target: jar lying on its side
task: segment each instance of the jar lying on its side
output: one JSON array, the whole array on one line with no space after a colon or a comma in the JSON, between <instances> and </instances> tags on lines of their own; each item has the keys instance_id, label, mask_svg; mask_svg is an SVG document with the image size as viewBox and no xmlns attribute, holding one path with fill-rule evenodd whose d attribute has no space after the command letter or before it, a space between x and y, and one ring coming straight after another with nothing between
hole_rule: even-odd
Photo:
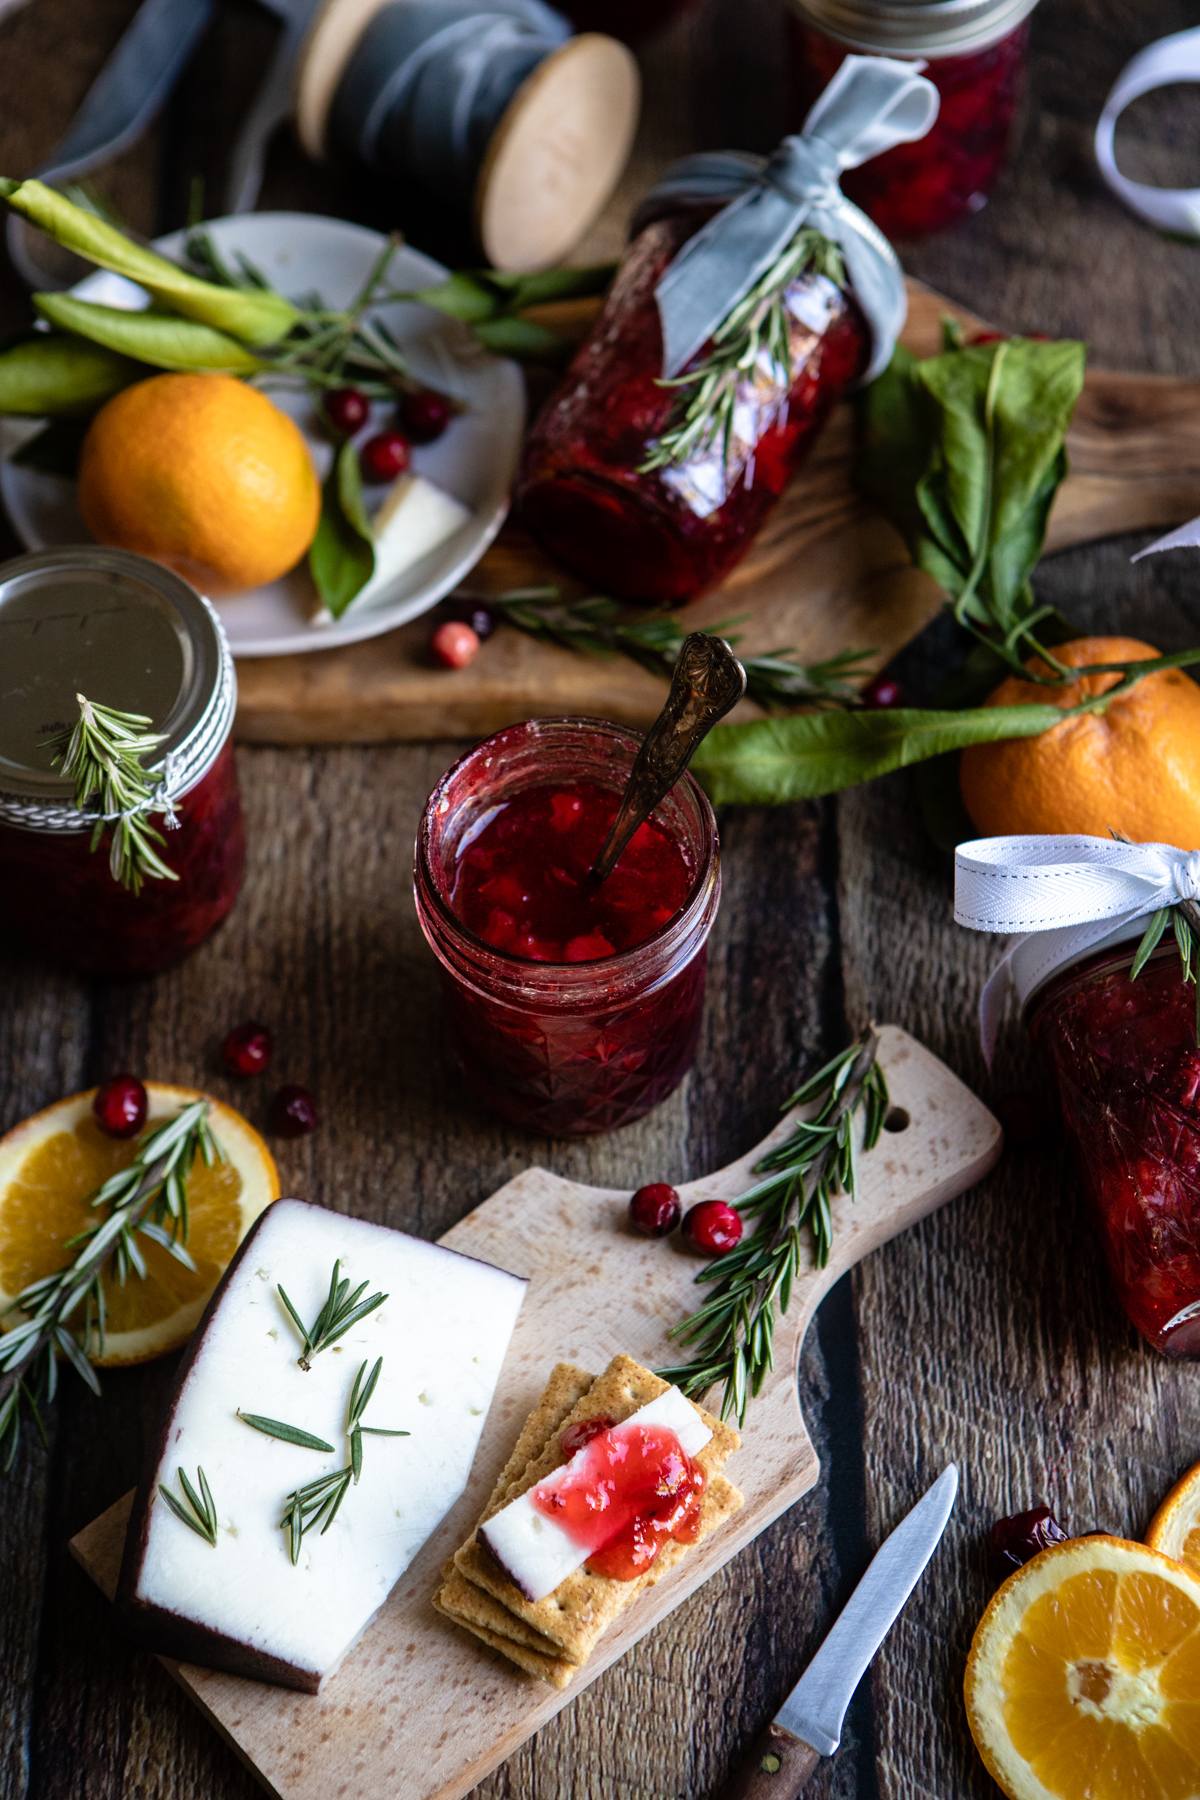
<instances>
[{"instance_id":1,"label":"jar lying on its side","mask_svg":"<svg viewBox=\"0 0 1200 1800\"><path fill-rule=\"evenodd\" d=\"M720 899L717 829L709 802L689 775L682 778L639 831L604 884L593 884L588 873L615 812L639 747L638 739L603 721L567 718L535 721L500 732L468 753L437 784L426 805L415 848L415 890L419 922L439 962L450 1042L470 1087L503 1116L551 1135L570 1136L614 1129L641 1117L674 1090L694 1059L703 1009L707 939Z\"/></svg>"},{"instance_id":2,"label":"jar lying on its side","mask_svg":"<svg viewBox=\"0 0 1200 1800\"><path fill-rule=\"evenodd\" d=\"M678 251L713 214L715 207L681 206L644 224L627 251L604 309L527 438L515 492L521 519L553 556L602 591L665 607L683 603L718 583L743 556L838 400L866 366L870 352L868 327L853 297L818 266L841 263L817 249L813 265L795 276L783 295L791 362L790 387L765 352L740 387L729 454L721 440L681 463L644 470L675 409L677 389L662 384L663 344L655 287Z\"/></svg>"},{"instance_id":3,"label":"jar lying on its side","mask_svg":"<svg viewBox=\"0 0 1200 1800\"><path fill-rule=\"evenodd\" d=\"M1029 29L1028 18L1037 0L789 0L790 116L795 126L851 52L922 61L924 73L938 89L941 100L938 118L924 139L896 146L842 177L843 191L890 237L916 237L940 230L982 208L1004 165L1025 70Z\"/></svg>"},{"instance_id":4,"label":"jar lying on its side","mask_svg":"<svg viewBox=\"0 0 1200 1800\"><path fill-rule=\"evenodd\" d=\"M0 566L0 623L4 628L7 700L0 722L0 907L22 939L52 960L83 971L115 976L154 972L177 961L203 941L231 909L241 884L245 857L244 828L230 733L236 704L236 682L229 648L213 608L177 575L131 552L91 547L34 553ZM164 740L157 752L177 825L168 829L159 811L149 819L165 840L156 849L177 879L147 877L136 894L113 878L109 863L110 829L92 851L93 814L74 807L74 783L53 766L49 738L77 721L79 694L101 705L146 716Z\"/></svg>"},{"instance_id":5,"label":"jar lying on its side","mask_svg":"<svg viewBox=\"0 0 1200 1800\"><path fill-rule=\"evenodd\" d=\"M1184 981L1175 943L1160 945L1134 981L1129 974L1144 919L1133 936L1054 973L1032 998L1027 1014L1030 1032L1055 1072L1065 1121L1114 1283L1130 1320L1153 1347L1174 1358L1200 1355L1200 1054L1196 1032L1196 987Z\"/></svg>"}]
</instances>

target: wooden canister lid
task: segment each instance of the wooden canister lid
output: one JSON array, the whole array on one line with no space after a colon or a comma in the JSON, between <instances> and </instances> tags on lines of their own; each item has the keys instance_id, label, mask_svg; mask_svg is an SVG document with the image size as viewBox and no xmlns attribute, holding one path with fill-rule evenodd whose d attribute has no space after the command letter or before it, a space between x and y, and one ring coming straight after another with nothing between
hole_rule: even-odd
<instances>
[{"instance_id":1,"label":"wooden canister lid","mask_svg":"<svg viewBox=\"0 0 1200 1800\"><path fill-rule=\"evenodd\" d=\"M628 159L637 123L641 82L633 54L617 40L591 32L570 39L537 67L514 95L491 139L479 175L475 196L475 229L486 258L498 269L523 272L549 267L561 260L586 232L607 201Z\"/></svg>"},{"instance_id":2,"label":"wooden canister lid","mask_svg":"<svg viewBox=\"0 0 1200 1800\"><path fill-rule=\"evenodd\" d=\"M296 71L293 106L298 136L305 151L316 161L325 160L329 116L337 90L358 43L374 18L392 0L325 0L318 11L301 50Z\"/></svg>"}]
</instances>

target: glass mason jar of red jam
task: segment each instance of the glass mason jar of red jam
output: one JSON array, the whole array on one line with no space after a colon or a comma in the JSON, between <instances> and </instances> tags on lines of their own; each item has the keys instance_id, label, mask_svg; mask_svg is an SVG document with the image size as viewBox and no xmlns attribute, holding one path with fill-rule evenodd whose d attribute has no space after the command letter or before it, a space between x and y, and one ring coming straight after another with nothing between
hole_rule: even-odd
<instances>
[{"instance_id":1,"label":"glass mason jar of red jam","mask_svg":"<svg viewBox=\"0 0 1200 1800\"><path fill-rule=\"evenodd\" d=\"M1183 978L1178 952L1169 932L1134 981L1129 973L1145 919L1124 942L1108 945L1054 974L1033 995L1026 1013L1032 1036L1055 1073L1065 1122L1114 1284L1130 1319L1151 1346L1174 1357L1200 1356L1200 1050L1197 1045L1197 989Z\"/></svg>"},{"instance_id":2,"label":"glass mason jar of red jam","mask_svg":"<svg viewBox=\"0 0 1200 1800\"><path fill-rule=\"evenodd\" d=\"M1006 157L1026 62L1030 14L1037 0L789 0L790 72L789 114L794 130L850 52L922 60L924 74L938 89L941 103L937 119L925 138L896 146L842 177L843 191L891 237L915 237L937 231L982 208Z\"/></svg>"},{"instance_id":3,"label":"glass mason jar of red jam","mask_svg":"<svg viewBox=\"0 0 1200 1800\"><path fill-rule=\"evenodd\" d=\"M646 1114L675 1088L694 1060L705 989L706 943L720 899L717 827L707 799L689 775L682 778L637 833L604 883L590 875L639 749L638 739L605 721L565 718L532 721L501 731L469 752L442 777L426 804L415 850L415 891L420 926L439 961L450 1042L469 1086L492 1108L517 1123L559 1137L613 1130Z\"/></svg>"},{"instance_id":4,"label":"glass mason jar of red jam","mask_svg":"<svg viewBox=\"0 0 1200 1800\"><path fill-rule=\"evenodd\" d=\"M647 218L629 246L603 311L527 438L515 491L521 520L555 558L602 592L661 606L678 606L719 583L745 553L786 485L801 464L830 412L870 359L870 332L854 298L824 274L812 269L797 276L785 292L791 367L790 386L766 356L742 385L729 453L721 440L686 462L647 472L642 468L672 415L677 389L661 385L663 345L654 288L679 249L718 209L675 203L670 212ZM701 362L710 349L705 345L688 366Z\"/></svg>"},{"instance_id":5,"label":"glass mason jar of red jam","mask_svg":"<svg viewBox=\"0 0 1200 1800\"><path fill-rule=\"evenodd\" d=\"M0 642L3 646L4 704L0 717L0 908L25 943L60 964L109 976L149 973L175 963L205 939L235 903L244 869L244 828L230 733L237 699L233 661L215 610L179 576L139 556L115 549L89 547L33 553L0 566ZM161 766L176 825L155 811L149 822L164 836L159 851L177 879L147 878L136 895L114 879L109 867L110 832L91 850L95 814L74 807L74 783L53 766L48 738L78 721L78 694L101 705L147 716L164 741L147 765L152 773Z\"/></svg>"}]
</instances>

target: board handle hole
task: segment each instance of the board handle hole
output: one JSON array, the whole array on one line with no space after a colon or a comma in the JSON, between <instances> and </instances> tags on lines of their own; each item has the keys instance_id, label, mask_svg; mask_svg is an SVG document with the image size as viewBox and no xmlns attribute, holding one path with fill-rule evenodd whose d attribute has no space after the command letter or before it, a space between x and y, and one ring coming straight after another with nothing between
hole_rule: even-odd
<instances>
[{"instance_id":1,"label":"board handle hole","mask_svg":"<svg viewBox=\"0 0 1200 1800\"><path fill-rule=\"evenodd\" d=\"M907 1110L898 1106L891 1106L885 1118L883 1124L886 1131L893 1133L898 1133L907 1130L911 1123L911 1116Z\"/></svg>"}]
</instances>

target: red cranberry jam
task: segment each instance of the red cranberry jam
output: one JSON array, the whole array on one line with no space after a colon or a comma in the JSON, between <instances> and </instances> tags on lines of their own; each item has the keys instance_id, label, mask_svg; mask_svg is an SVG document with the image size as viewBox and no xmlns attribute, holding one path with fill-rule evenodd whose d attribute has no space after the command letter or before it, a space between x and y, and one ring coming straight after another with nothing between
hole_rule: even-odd
<instances>
[{"instance_id":1,"label":"red cranberry jam","mask_svg":"<svg viewBox=\"0 0 1200 1800\"><path fill-rule=\"evenodd\" d=\"M810 448L830 411L867 362L870 335L856 303L825 275L801 273L786 291L792 383L761 366L746 377L731 445L716 444L681 464L644 472L643 465L673 412L676 390L661 384L663 345L654 287L677 252L715 210L709 207L647 223L628 250L604 309L526 441L516 492L523 522L556 558L602 591L653 604L676 605L717 584L741 558Z\"/></svg>"},{"instance_id":2,"label":"red cranberry jam","mask_svg":"<svg viewBox=\"0 0 1200 1800\"><path fill-rule=\"evenodd\" d=\"M634 838L609 879L597 885L589 872L609 828L638 748L638 740L599 720L541 720L500 732L450 769L427 803L417 844L416 892L419 921L440 963L450 1043L469 1084L486 1102L510 1119L557 1136L614 1129L646 1113L676 1087L696 1053L704 991L705 944L721 891L715 825L707 800L691 778L684 776Z\"/></svg>"},{"instance_id":3,"label":"red cranberry jam","mask_svg":"<svg viewBox=\"0 0 1200 1800\"><path fill-rule=\"evenodd\" d=\"M790 128L796 130L849 52L922 58L924 75L936 85L941 99L938 117L924 139L897 146L842 177L843 191L891 237L915 237L938 231L982 208L1004 165L1028 52L1028 6L1004 0L976 9L981 24L972 34L955 27L954 6L925 3L901 8L889 0L792 0ZM822 30L820 21L836 19L837 31ZM987 26L991 17L997 21L999 36Z\"/></svg>"},{"instance_id":4,"label":"red cranberry jam","mask_svg":"<svg viewBox=\"0 0 1200 1800\"><path fill-rule=\"evenodd\" d=\"M1176 948L1160 946L1134 982L1128 976L1137 939L1053 977L1032 1003L1029 1030L1056 1074L1064 1118L1114 1283L1130 1319L1151 1345L1171 1356L1200 1356L1200 1055L1196 1035L1196 987L1184 983Z\"/></svg>"},{"instance_id":5,"label":"red cranberry jam","mask_svg":"<svg viewBox=\"0 0 1200 1800\"><path fill-rule=\"evenodd\" d=\"M707 1479L701 1466L687 1455L674 1431L659 1425L639 1425L634 1419L592 1437L577 1466L557 1485L532 1489L531 1504L561 1527L581 1549L589 1551L587 1566L591 1572L621 1580L634 1580L647 1571L667 1541L694 1542L699 1534L700 1504Z\"/></svg>"},{"instance_id":6,"label":"red cranberry jam","mask_svg":"<svg viewBox=\"0 0 1200 1800\"><path fill-rule=\"evenodd\" d=\"M228 913L239 892L245 861L244 829L233 750L229 738L237 692L232 660L214 609L178 576L132 553L95 546L40 552L0 567L0 602L6 693L0 721L0 907L22 937L48 959L109 977L153 972L176 962L202 942ZM163 834L159 852L176 879L147 877L136 894L114 879L109 866L110 827L92 851L93 814L74 807L74 784L54 766L47 738L76 723L80 694L122 711L144 715L163 740L146 765L163 776L175 818L153 811L149 823Z\"/></svg>"},{"instance_id":7,"label":"red cranberry jam","mask_svg":"<svg viewBox=\"0 0 1200 1800\"><path fill-rule=\"evenodd\" d=\"M686 900L693 876L682 848L653 818L638 829L613 872L601 884L590 873L617 811L620 796L590 781L535 787L500 805L481 831L463 846L455 869L449 904L470 929L492 946L522 958L542 962L589 962L634 948L668 924Z\"/></svg>"}]
</instances>

